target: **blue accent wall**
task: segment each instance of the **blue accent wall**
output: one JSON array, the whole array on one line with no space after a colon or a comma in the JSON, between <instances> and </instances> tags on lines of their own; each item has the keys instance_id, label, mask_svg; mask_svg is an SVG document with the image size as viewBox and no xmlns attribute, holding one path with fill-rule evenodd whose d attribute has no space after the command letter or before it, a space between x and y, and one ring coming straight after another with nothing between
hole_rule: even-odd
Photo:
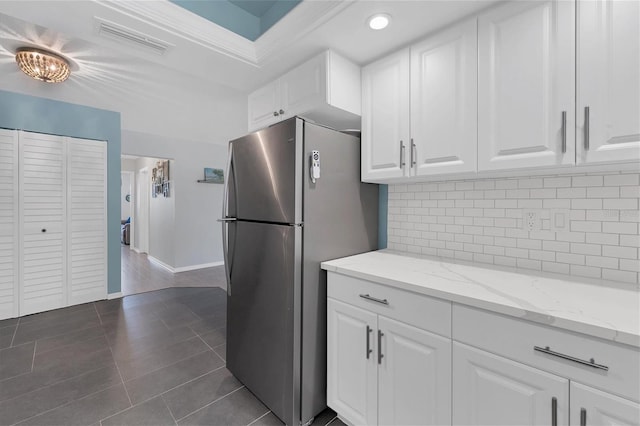
<instances>
[{"instance_id":1,"label":"blue accent wall","mask_svg":"<svg viewBox=\"0 0 640 426\"><path fill-rule=\"evenodd\" d=\"M224 0L202 1L204 0L169 0L173 3L212 22L225 28L251 41L256 40L289 12L299 4L302 0L279 0L274 2L273 6L258 16L228 1Z\"/></svg>"},{"instance_id":2,"label":"blue accent wall","mask_svg":"<svg viewBox=\"0 0 640 426\"><path fill-rule=\"evenodd\" d=\"M121 291L120 222L120 180L121 130L120 113L15 93L0 90L0 127L6 128L73 137L107 141L107 178L108 266L108 293L116 293Z\"/></svg>"},{"instance_id":3,"label":"blue accent wall","mask_svg":"<svg viewBox=\"0 0 640 426\"><path fill-rule=\"evenodd\" d=\"M378 229L378 243L379 249L387 248L387 234L388 200L388 185L379 185L379 196Z\"/></svg>"}]
</instances>

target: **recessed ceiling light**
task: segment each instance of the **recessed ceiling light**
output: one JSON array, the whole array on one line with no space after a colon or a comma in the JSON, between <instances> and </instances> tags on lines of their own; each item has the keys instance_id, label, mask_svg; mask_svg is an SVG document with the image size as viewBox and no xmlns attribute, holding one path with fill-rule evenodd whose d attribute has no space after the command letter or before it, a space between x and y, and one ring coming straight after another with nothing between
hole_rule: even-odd
<instances>
[{"instance_id":1,"label":"recessed ceiling light","mask_svg":"<svg viewBox=\"0 0 640 426\"><path fill-rule=\"evenodd\" d=\"M376 30L380 30L386 28L390 22L391 16L385 13L381 13L371 16L367 21L370 28Z\"/></svg>"}]
</instances>

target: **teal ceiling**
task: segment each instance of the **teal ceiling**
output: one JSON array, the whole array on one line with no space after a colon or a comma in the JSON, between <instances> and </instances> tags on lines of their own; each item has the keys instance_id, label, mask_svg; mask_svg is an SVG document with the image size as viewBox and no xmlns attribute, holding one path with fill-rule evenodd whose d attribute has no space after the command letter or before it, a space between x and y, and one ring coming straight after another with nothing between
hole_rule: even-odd
<instances>
[{"instance_id":1,"label":"teal ceiling","mask_svg":"<svg viewBox=\"0 0 640 426\"><path fill-rule=\"evenodd\" d=\"M190 11L247 39L253 41L257 39L302 1L300 0L169 0L173 3Z\"/></svg>"}]
</instances>

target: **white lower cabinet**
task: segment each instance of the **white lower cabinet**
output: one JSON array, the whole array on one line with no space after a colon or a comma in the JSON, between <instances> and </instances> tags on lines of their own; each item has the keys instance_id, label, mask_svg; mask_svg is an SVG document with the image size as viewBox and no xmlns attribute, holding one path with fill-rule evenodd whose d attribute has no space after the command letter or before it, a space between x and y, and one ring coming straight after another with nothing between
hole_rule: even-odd
<instances>
[{"instance_id":1,"label":"white lower cabinet","mask_svg":"<svg viewBox=\"0 0 640 426\"><path fill-rule=\"evenodd\" d=\"M374 284L341 276L330 277L328 282L327 381L327 404L338 413L341 418L352 425L438 425L451 424L451 339L423 329L424 323L409 324L418 306L426 319L435 312L442 312L441 319L432 321L433 330L446 333L450 330L450 311L442 311L442 306L450 309L450 304L434 299L395 289L386 289Z\"/></svg>"},{"instance_id":2,"label":"white lower cabinet","mask_svg":"<svg viewBox=\"0 0 640 426\"><path fill-rule=\"evenodd\" d=\"M449 338L445 338L391 319L380 316L378 320L379 344L378 352L382 357L379 362L378 377L378 423L382 425L442 425L451 423L451 342Z\"/></svg>"},{"instance_id":3,"label":"white lower cabinet","mask_svg":"<svg viewBox=\"0 0 640 426\"><path fill-rule=\"evenodd\" d=\"M453 346L453 424L458 425L569 425L569 388L567 379L525 365L454 341Z\"/></svg>"},{"instance_id":4,"label":"white lower cabinet","mask_svg":"<svg viewBox=\"0 0 640 426\"><path fill-rule=\"evenodd\" d=\"M618 343L411 292L403 289L332 272L327 273L328 316L327 341L327 403L346 422L353 425L550 425L555 426L640 425L640 348Z\"/></svg>"},{"instance_id":5,"label":"white lower cabinet","mask_svg":"<svg viewBox=\"0 0 640 426\"><path fill-rule=\"evenodd\" d=\"M570 389L571 401L570 421L571 426L585 426L590 425L615 426L625 426L640 425L640 404L619 397L572 381Z\"/></svg>"},{"instance_id":6,"label":"white lower cabinet","mask_svg":"<svg viewBox=\"0 0 640 426\"><path fill-rule=\"evenodd\" d=\"M327 363L328 372L327 379L327 393L328 405L352 424L377 424L377 390L378 386L377 367L374 352L375 341L373 334L377 327L377 315L344 303L329 298L328 302Z\"/></svg>"}]
</instances>

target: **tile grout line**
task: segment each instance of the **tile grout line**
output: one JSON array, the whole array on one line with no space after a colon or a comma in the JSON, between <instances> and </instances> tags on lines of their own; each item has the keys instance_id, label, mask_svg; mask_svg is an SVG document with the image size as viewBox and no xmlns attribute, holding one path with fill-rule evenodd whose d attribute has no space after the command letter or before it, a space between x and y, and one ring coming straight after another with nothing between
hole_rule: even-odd
<instances>
[{"instance_id":1,"label":"tile grout line","mask_svg":"<svg viewBox=\"0 0 640 426\"><path fill-rule=\"evenodd\" d=\"M225 398L230 395L243 389L245 387L244 385L228 393L198 409L178 419L178 421L181 421L190 416L200 411L217 402Z\"/></svg>"},{"instance_id":2,"label":"tile grout line","mask_svg":"<svg viewBox=\"0 0 640 426\"><path fill-rule=\"evenodd\" d=\"M33 357L32 358L31 372L33 372L34 367L35 359L37 348L37 339L34 343Z\"/></svg>"},{"instance_id":3,"label":"tile grout line","mask_svg":"<svg viewBox=\"0 0 640 426\"><path fill-rule=\"evenodd\" d=\"M127 381L131 381L131 380L140 378L152 373L153 373L186 360L202 354L208 351L208 349L204 350L196 353L171 363L165 366L159 367L149 371L139 376L129 378ZM191 340L193 338L191 338L187 340ZM115 361L115 356L114 358L114 363ZM180 342L178 343L182 343L184 342Z\"/></svg>"},{"instance_id":4,"label":"tile grout line","mask_svg":"<svg viewBox=\"0 0 640 426\"><path fill-rule=\"evenodd\" d=\"M160 397L163 403L167 409L171 416L173 420L175 425L177 426L177 421L172 411L166 402L164 398L163 394L161 394Z\"/></svg>"},{"instance_id":5,"label":"tile grout line","mask_svg":"<svg viewBox=\"0 0 640 426\"><path fill-rule=\"evenodd\" d=\"M93 306L95 310L99 320L100 324L100 325L104 325L103 324L100 313L99 312L95 303L93 303Z\"/></svg>"},{"instance_id":6,"label":"tile grout line","mask_svg":"<svg viewBox=\"0 0 640 426\"><path fill-rule=\"evenodd\" d=\"M116 384L91 393L86 395L81 398L73 400L42 412L27 418L21 420L16 424L20 424L26 422L26 421L47 413L51 412L58 409L69 405L76 402L81 401L97 394L104 391L112 388L119 385Z\"/></svg>"},{"instance_id":7,"label":"tile grout line","mask_svg":"<svg viewBox=\"0 0 640 426\"><path fill-rule=\"evenodd\" d=\"M247 425L247 426L251 426L252 425L272 412L269 409L266 413L257 418Z\"/></svg>"},{"instance_id":8,"label":"tile grout line","mask_svg":"<svg viewBox=\"0 0 640 426\"><path fill-rule=\"evenodd\" d=\"M224 363L226 367L226 359L223 359L217 352L217 351L206 342L202 338L199 334L196 333L197 337L211 350L214 354L224 362ZM222 344L215 347L217 347L227 344L225 343Z\"/></svg>"},{"instance_id":9,"label":"tile grout line","mask_svg":"<svg viewBox=\"0 0 640 426\"><path fill-rule=\"evenodd\" d=\"M18 328L20 324L21 317L19 317L17 321L13 335L9 347L13 347L13 345Z\"/></svg>"},{"instance_id":10,"label":"tile grout line","mask_svg":"<svg viewBox=\"0 0 640 426\"><path fill-rule=\"evenodd\" d=\"M129 401L130 405L130 407L133 406L132 402L122 376L117 362L111 346L109 346L109 349L111 354L119 376L127 397Z\"/></svg>"}]
</instances>

